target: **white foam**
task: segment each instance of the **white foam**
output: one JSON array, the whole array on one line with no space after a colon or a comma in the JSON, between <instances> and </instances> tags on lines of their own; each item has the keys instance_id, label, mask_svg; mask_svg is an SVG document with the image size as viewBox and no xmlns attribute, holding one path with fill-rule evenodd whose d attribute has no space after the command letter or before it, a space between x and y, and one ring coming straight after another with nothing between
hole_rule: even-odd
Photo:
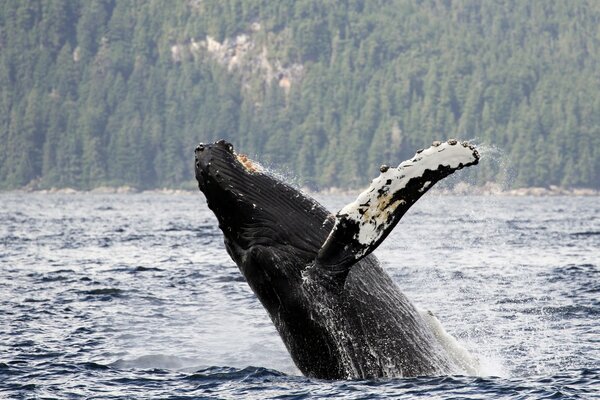
<instances>
[{"instance_id":1,"label":"white foam","mask_svg":"<svg viewBox=\"0 0 600 400\"><path fill-rule=\"evenodd\" d=\"M445 330L438 319L430 311L420 311L421 314L436 338L460 369L469 375L474 375L481 376L483 373L479 359L475 357L452 336L448 333Z\"/></svg>"}]
</instances>

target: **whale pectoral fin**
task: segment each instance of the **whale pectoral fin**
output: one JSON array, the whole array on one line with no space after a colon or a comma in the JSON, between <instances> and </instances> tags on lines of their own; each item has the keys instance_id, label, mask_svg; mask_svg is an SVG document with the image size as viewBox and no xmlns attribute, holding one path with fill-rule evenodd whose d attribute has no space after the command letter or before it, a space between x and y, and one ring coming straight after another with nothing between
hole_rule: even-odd
<instances>
[{"instance_id":1,"label":"whale pectoral fin","mask_svg":"<svg viewBox=\"0 0 600 400\"><path fill-rule=\"evenodd\" d=\"M478 163L479 155L474 146L466 142L459 143L455 140L450 140L446 143L434 142L432 146L425 150L418 151L412 159L404 161L396 169L382 166L380 176L374 179L369 187L359 195L355 201L342 208L337 214L334 226L318 253L315 265L339 282L344 282L350 268L359 260L371 253L387 236L411 206L438 181L458 170Z\"/></svg>"}]
</instances>

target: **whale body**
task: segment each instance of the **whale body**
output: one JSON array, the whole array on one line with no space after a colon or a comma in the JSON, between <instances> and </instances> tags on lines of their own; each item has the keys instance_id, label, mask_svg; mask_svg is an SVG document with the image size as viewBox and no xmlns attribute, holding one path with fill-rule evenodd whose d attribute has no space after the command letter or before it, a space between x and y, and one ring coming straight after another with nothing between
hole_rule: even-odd
<instances>
[{"instance_id":1,"label":"whale body","mask_svg":"<svg viewBox=\"0 0 600 400\"><path fill-rule=\"evenodd\" d=\"M236 153L231 144L222 140L212 144L199 144L195 150L195 172L199 187L217 218L227 251L268 313L298 369L306 376L324 379L399 377L475 373L476 361L447 334L432 314L419 312L383 269L372 252L387 236L410 207L435 183L459 169L478 163L479 154L472 144L450 140L444 143L437 142L395 168L382 166L380 175L351 203L333 215L314 199L275 177L245 155Z\"/></svg>"}]
</instances>

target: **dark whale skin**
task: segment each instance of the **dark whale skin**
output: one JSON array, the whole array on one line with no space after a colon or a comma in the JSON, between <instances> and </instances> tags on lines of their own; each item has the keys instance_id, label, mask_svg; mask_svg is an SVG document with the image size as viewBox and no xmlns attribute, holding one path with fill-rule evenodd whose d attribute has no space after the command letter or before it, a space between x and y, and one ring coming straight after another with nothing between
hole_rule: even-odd
<instances>
[{"instance_id":1,"label":"dark whale skin","mask_svg":"<svg viewBox=\"0 0 600 400\"><path fill-rule=\"evenodd\" d=\"M430 326L383 269L374 255L370 254L350 266L342 285L332 284L330 277L321 274L315 264L317 254L334 226L335 217L315 200L265 172L246 158L235 153L231 144L221 141L208 145L199 145L196 149L196 178L210 208L216 215L229 254L268 313L297 367L306 376L323 379L399 377L464 373L433 332Z\"/></svg>"}]
</instances>

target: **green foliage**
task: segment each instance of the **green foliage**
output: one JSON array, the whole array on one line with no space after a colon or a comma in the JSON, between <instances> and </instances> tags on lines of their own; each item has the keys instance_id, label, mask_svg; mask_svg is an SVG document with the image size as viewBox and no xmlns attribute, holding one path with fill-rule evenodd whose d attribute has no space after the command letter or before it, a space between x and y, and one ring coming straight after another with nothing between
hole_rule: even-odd
<instances>
[{"instance_id":1,"label":"green foliage","mask_svg":"<svg viewBox=\"0 0 600 400\"><path fill-rule=\"evenodd\" d=\"M0 0L0 188L65 186L132 185L142 188L188 186L193 180L192 151L196 143L225 138L250 156L299 176L299 183L314 187L362 185L375 175L380 164L396 164L436 139L469 138L503 149L515 174L514 185L600 187L600 2L592 0L502 1L394 0L345 1L189 0L172 1L146 0ZM250 39L248 54L232 67L222 59L241 45L234 40L242 35ZM474 179L483 184L504 172L488 163L473 171ZM217 57L200 45L208 36L226 46Z\"/></svg>"}]
</instances>

